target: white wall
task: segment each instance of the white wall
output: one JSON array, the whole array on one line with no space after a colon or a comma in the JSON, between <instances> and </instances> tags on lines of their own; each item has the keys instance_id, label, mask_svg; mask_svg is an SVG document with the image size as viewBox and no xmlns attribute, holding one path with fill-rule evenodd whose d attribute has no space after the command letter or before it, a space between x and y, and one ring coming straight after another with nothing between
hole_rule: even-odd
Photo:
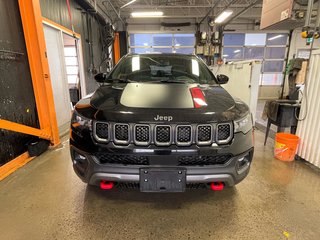
<instances>
[{"instance_id":1,"label":"white wall","mask_svg":"<svg viewBox=\"0 0 320 240\"><path fill-rule=\"evenodd\" d=\"M310 49L311 46L309 45L308 47L306 44L306 39L304 39L300 36L301 32L301 28L297 28L299 29L294 30L292 36L290 47L289 55L289 59L292 59L294 54L297 54L298 50L301 49ZM313 48L320 48L320 40L318 39L319 40L315 40Z\"/></svg>"}]
</instances>

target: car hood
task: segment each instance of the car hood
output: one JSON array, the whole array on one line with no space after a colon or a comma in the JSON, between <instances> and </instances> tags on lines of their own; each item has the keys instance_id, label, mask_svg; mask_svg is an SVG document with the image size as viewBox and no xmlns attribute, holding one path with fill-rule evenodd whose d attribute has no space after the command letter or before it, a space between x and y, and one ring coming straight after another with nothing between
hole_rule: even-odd
<instances>
[{"instance_id":1,"label":"car hood","mask_svg":"<svg viewBox=\"0 0 320 240\"><path fill-rule=\"evenodd\" d=\"M126 84L120 83L115 84L105 85L97 89L91 97L82 100L76 105L76 110L92 118L102 120L128 122L147 122L154 121L159 116L171 116L174 122L205 122L218 120L221 121L227 121L238 117L248 110L247 106L241 102L235 100L225 89L218 85L211 86L207 85L168 83L130 83ZM200 108L195 108L190 89L194 87L198 87L202 90L207 105Z\"/></svg>"},{"instance_id":2,"label":"car hood","mask_svg":"<svg viewBox=\"0 0 320 240\"><path fill-rule=\"evenodd\" d=\"M122 84L100 87L93 95L91 99L91 105L98 109L107 109L113 108L118 105L121 105L130 108L150 108L163 109L161 108L170 109L190 109L194 108L193 99L189 89L199 86L195 84L181 84L169 83L165 84L161 83L130 83L128 84ZM204 94L207 106L202 107L218 112L224 111L234 106L235 102L228 92L219 86L200 86Z\"/></svg>"}]
</instances>

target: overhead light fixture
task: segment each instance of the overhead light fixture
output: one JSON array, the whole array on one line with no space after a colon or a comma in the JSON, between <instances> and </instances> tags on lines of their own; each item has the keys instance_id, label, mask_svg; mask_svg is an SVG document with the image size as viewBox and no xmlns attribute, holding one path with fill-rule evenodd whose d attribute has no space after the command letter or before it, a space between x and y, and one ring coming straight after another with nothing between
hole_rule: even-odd
<instances>
[{"instance_id":1,"label":"overhead light fixture","mask_svg":"<svg viewBox=\"0 0 320 240\"><path fill-rule=\"evenodd\" d=\"M235 53L239 53L241 50L238 49L233 52Z\"/></svg>"},{"instance_id":2,"label":"overhead light fixture","mask_svg":"<svg viewBox=\"0 0 320 240\"><path fill-rule=\"evenodd\" d=\"M132 12L131 15L132 17L137 18L146 18L159 17L163 16L163 12L159 11L154 11L150 12Z\"/></svg>"},{"instance_id":3,"label":"overhead light fixture","mask_svg":"<svg viewBox=\"0 0 320 240\"><path fill-rule=\"evenodd\" d=\"M268 39L270 41L283 37L283 35L277 35Z\"/></svg>"},{"instance_id":4,"label":"overhead light fixture","mask_svg":"<svg viewBox=\"0 0 320 240\"><path fill-rule=\"evenodd\" d=\"M217 23L221 23L223 22L233 14L233 11L231 10L226 10L224 11L220 14L219 15L215 20L214 22Z\"/></svg>"},{"instance_id":5,"label":"overhead light fixture","mask_svg":"<svg viewBox=\"0 0 320 240\"><path fill-rule=\"evenodd\" d=\"M120 7L120 9L124 8L133 3L137 1L135 0L133 0L129 2Z\"/></svg>"}]
</instances>

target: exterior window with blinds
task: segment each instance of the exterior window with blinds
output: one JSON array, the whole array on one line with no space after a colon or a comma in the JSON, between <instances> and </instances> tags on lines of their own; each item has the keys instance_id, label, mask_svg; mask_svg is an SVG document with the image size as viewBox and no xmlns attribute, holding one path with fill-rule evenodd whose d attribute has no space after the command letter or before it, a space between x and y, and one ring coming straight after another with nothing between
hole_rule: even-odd
<instances>
[{"instance_id":1,"label":"exterior window with blinds","mask_svg":"<svg viewBox=\"0 0 320 240\"><path fill-rule=\"evenodd\" d=\"M129 35L129 46L130 52L135 53L176 53L189 54L193 54L195 49L195 34L187 34L183 33L179 34L149 33L133 33Z\"/></svg>"},{"instance_id":2,"label":"exterior window with blinds","mask_svg":"<svg viewBox=\"0 0 320 240\"><path fill-rule=\"evenodd\" d=\"M262 68L261 72L260 85L281 85L283 81L283 75L284 77L286 55L288 50L288 33L225 33L223 37L223 57L228 61L236 61L253 59L262 60Z\"/></svg>"}]
</instances>

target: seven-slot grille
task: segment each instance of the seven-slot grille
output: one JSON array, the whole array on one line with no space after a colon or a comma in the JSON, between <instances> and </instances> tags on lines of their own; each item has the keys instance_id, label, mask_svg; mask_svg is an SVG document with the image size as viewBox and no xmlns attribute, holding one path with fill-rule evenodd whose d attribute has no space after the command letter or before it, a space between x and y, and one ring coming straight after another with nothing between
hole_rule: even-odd
<instances>
[{"instance_id":1,"label":"seven-slot grille","mask_svg":"<svg viewBox=\"0 0 320 240\"><path fill-rule=\"evenodd\" d=\"M148 125L135 125L134 134L135 138L134 141L139 144L144 145L145 145L149 144L151 139L150 134L150 126Z\"/></svg>"},{"instance_id":2,"label":"seven-slot grille","mask_svg":"<svg viewBox=\"0 0 320 240\"><path fill-rule=\"evenodd\" d=\"M225 144L229 143L233 135L232 124L228 123L193 125L176 125L134 124L115 123L95 122L94 127L94 138L99 142L104 142L113 141L117 144L128 144L133 142L137 145L146 146L153 143L159 146L168 146L172 144L176 144L179 146L188 146L194 143L201 145L209 145L215 142L219 144Z\"/></svg>"},{"instance_id":3,"label":"seven-slot grille","mask_svg":"<svg viewBox=\"0 0 320 240\"><path fill-rule=\"evenodd\" d=\"M109 124L107 123L97 122L95 125L95 135L98 141L108 141L109 139Z\"/></svg>"},{"instance_id":4,"label":"seven-slot grille","mask_svg":"<svg viewBox=\"0 0 320 240\"><path fill-rule=\"evenodd\" d=\"M127 124L115 124L114 129L114 139L116 143L124 144L129 143L129 125Z\"/></svg>"},{"instance_id":5,"label":"seven-slot grille","mask_svg":"<svg viewBox=\"0 0 320 240\"><path fill-rule=\"evenodd\" d=\"M157 125L155 128L155 143L158 145L170 145L171 143L171 127L167 125Z\"/></svg>"},{"instance_id":6,"label":"seven-slot grille","mask_svg":"<svg viewBox=\"0 0 320 240\"><path fill-rule=\"evenodd\" d=\"M224 123L226 124L218 124L217 127L217 142L220 143L224 143L229 141L230 140L231 132L231 125L228 123Z\"/></svg>"},{"instance_id":7,"label":"seven-slot grille","mask_svg":"<svg viewBox=\"0 0 320 240\"><path fill-rule=\"evenodd\" d=\"M212 125L199 125L197 128L197 142L200 144L207 144L211 142L212 140Z\"/></svg>"},{"instance_id":8,"label":"seven-slot grille","mask_svg":"<svg viewBox=\"0 0 320 240\"><path fill-rule=\"evenodd\" d=\"M177 126L176 141L177 144L180 145L187 145L191 144L192 140L192 128L193 127L184 125L182 126Z\"/></svg>"}]
</instances>

